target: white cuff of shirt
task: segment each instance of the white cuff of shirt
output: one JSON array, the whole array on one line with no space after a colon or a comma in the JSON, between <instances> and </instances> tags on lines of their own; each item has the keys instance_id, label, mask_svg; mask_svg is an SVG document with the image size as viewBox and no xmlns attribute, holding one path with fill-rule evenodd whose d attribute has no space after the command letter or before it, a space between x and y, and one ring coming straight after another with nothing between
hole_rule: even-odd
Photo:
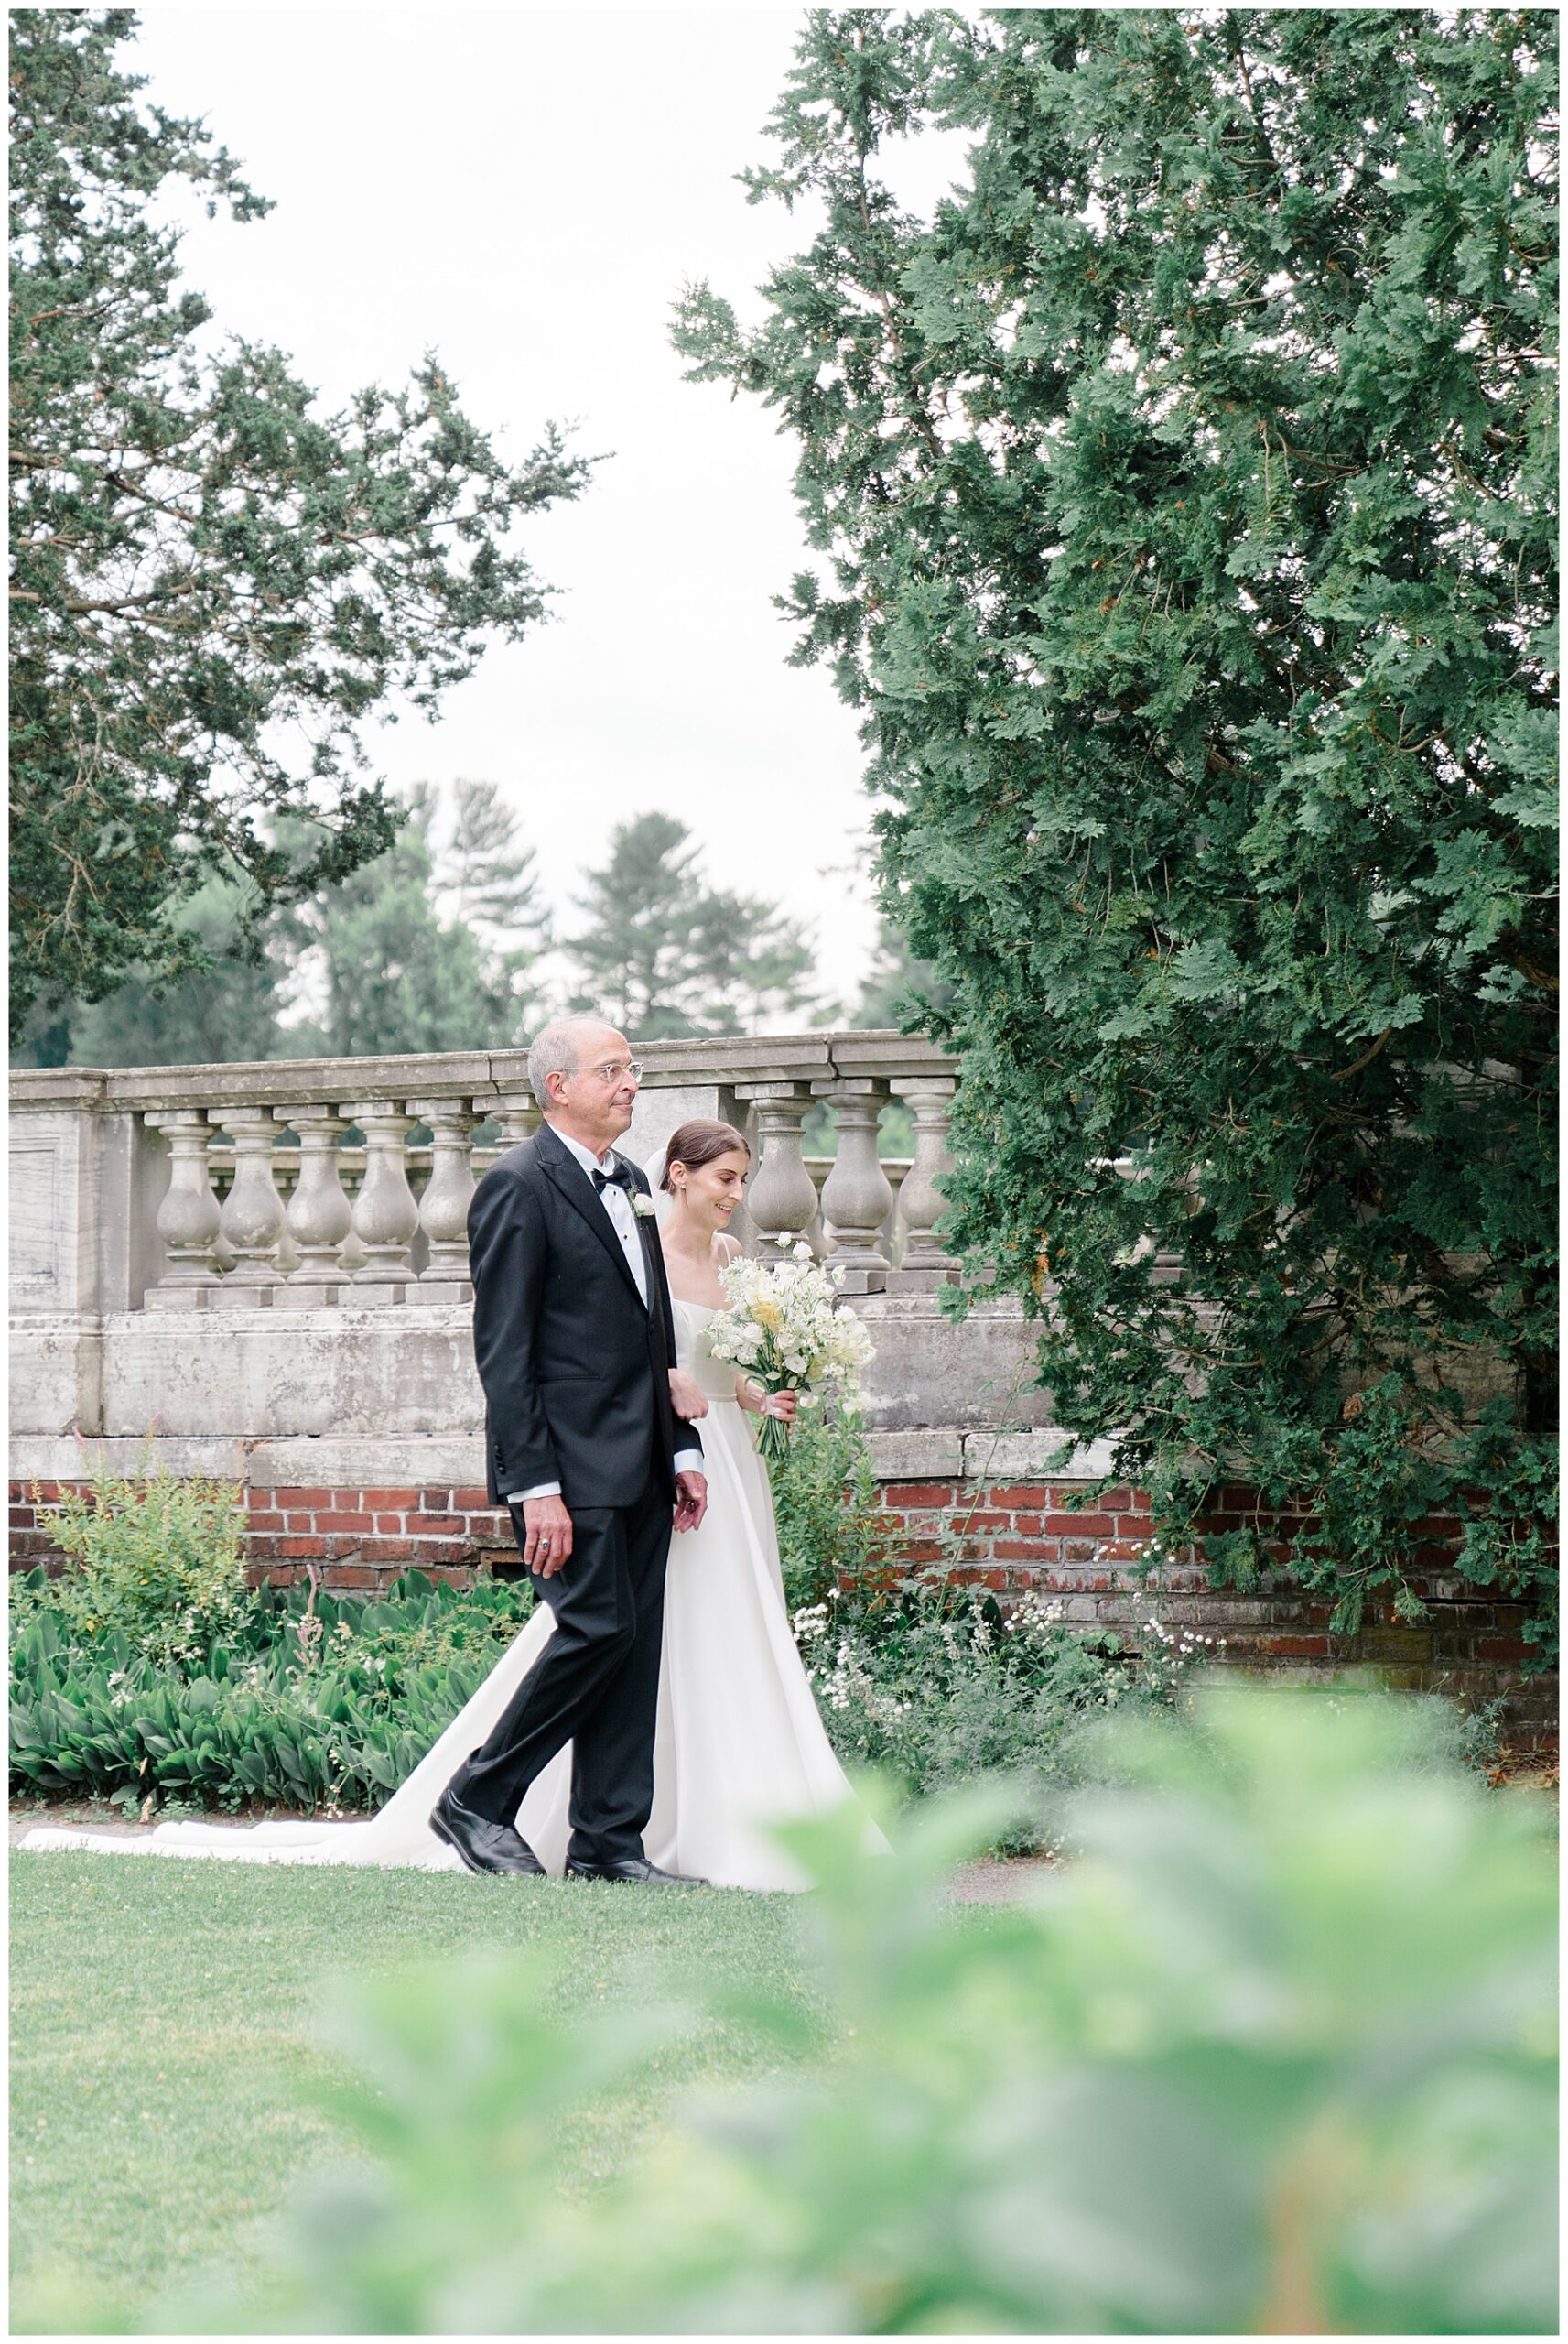
<instances>
[{"instance_id":1,"label":"white cuff of shirt","mask_svg":"<svg viewBox=\"0 0 1568 2344\"><path fill-rule=\"evenodd\" d=\"M701 1450L688 1449L676 1453L673 1462L674 1470L677 1473L684 1471L690 1471L706 1477L705 1455Z\"/></svg>"},{"instance_id":2,"label":"white cuff of shirt","mask_svg":"<svg viewBox=\"0 0 1568 2344\"><path fill-rule=\"evenodd\" d=\"M505 1503L509 1504L521 1503L526 1500L544 1496L559 1495L561 1492L561 1485L557 1480L506 1495Z\"/></svg>"}]
</instances>

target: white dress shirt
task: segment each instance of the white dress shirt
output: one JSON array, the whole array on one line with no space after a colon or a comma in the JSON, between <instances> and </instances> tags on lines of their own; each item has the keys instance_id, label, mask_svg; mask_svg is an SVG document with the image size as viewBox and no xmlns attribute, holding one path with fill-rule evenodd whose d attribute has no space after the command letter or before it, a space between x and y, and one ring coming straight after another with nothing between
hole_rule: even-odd
<instances>
[{"instance_id":1,"label":"white dress shirt","mask_svg":"<svg viewBox=\"0 0 1568 2344\"><path fill-rule=\"evenodd\" d=\"M624 1188L613 1183L595 1192L615 1230L645 1308L649 1303L647 1266L632 1199ZM595 1171L610 1175L617 1161L612 1148L601 1157L556 1126L551 1126L555 1135L577 1160L590 1181ZM704 1473L703 1451L690 1449L677 1452L674 1460L674 1470ZM527 1499L560 1493L560 1483L554 1481L507 1495L507 1503L518 1503Z\"/></svg>"}]
</instances>

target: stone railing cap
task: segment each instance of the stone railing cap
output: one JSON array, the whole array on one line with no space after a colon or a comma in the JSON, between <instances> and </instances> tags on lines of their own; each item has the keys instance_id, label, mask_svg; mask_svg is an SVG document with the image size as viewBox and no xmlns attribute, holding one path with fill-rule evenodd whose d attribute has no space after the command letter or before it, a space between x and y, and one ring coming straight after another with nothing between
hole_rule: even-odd
<instances>
[{"instance_id":1,"label":"stone railing cap","mask_svg":"<svg viewBox=\"0 0 1568 2344\"><path fill-rule=\"evenodd\" d=\"M247 1062L155 1068L17 1069L11 1074L11 1104L23 1111L75 1105L115 1112L300 1104L360 1100L460 1099L499 1103L527 1089L526 1052L513 1050ZM849 1030L781 1036L679 1038L636 1045L647 1088L925 1075L957 1072L957 1061L935 1045L914 1036Z\"/></svg>"}]
</instances>

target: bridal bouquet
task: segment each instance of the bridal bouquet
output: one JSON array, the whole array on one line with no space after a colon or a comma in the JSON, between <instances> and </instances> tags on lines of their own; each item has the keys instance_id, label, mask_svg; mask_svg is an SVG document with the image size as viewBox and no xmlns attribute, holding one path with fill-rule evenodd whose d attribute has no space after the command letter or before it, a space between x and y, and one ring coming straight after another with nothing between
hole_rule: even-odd
<instances>
[{"instance_id":1,"label":"bridal bouquet","mask_svg":"<svg viewBox=\"0 0 1568 2344\"><path fill-rule=\"evenodd\" d=\"M768 1392L810 1391L832 1384L847 1394L858 1388L860 1372L874 1355L873 1346L858 1318L848 1307L838 1305L832 1279L816 1262L809 1245L801 1241L774 1266L742 1257L719 1273L731 1307L710 1321L708 1340L713 1354L741 1368ZM788 1427L777 1417L763 1416L759 1446L769 1461L783 1456L788 1445Z\"/></svg>"}]
</instances>

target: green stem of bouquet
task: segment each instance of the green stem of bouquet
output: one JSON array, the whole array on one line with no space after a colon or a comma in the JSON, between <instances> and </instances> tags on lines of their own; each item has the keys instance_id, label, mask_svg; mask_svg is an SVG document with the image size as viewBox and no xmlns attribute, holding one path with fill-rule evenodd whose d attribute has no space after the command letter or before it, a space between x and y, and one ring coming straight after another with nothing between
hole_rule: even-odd
<instances>
[{"instance_id":1,"label":"green stem of bouquet","mask_svg":"<svg viewBox=\"0 0 1568 2344\"><path fill-rule=\"evenodd\" d=\"M789 1446L789 1427L782 1419L764 1413L762 1421L758 1449L766 1462L772 1463L779 1461L786 1455Z\"/></svg>"}]
</instances>

